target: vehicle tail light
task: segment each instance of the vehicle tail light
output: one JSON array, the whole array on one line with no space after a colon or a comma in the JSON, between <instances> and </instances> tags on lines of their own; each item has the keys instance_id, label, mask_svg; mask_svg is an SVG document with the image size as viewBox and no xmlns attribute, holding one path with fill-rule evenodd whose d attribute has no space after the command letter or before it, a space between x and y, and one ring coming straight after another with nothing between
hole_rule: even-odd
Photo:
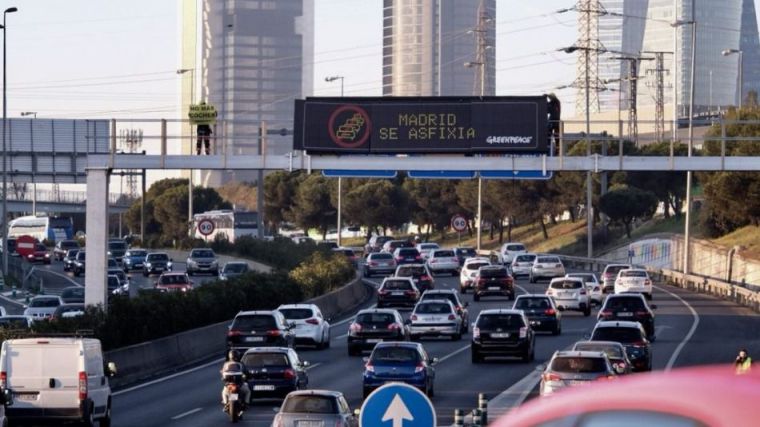
<instances>
[{"instance_id":1,"label":"vehicle tail light","mask_svg":"<svg viewBox=\"0 0 760 427\"><path fill-rule=\"evenodd\" d=\"M415 368L415 373L419 373L423 371L424 371L425 367L423 363L418 363L416 367Z\"/></svg>"},{"instance_id":2,"label":"vehicle tail light","mask_svg":"<svg viewBox=\"0 0 760 427\"><path fill-rule=\"evenodd\" d=\"M370 363L368 362L365 366L365 370L368 372L374 373L375 371L374 366Z\"/></svg>"},{"instance_id":3,"label":"vehicle tail light","mask_svg":"<svg viewBox=\"0 0 760 427\"><path fill-rule=\"evenodd\" d=\"M241 331L237 330L229 330L227 333L227 335L228 337L239 336L241 335Z\"/></svg>"},{"instance_id":4,"label":"vehicle tail light","mask_svg":"<svg viewBox=\"0 0 760 427\"><path fill-rule=\"evenodd\" d=\"M648 286L652 285L652 284L651 280L647 279L648 280L645 280L644 284L646 285L644 286Z\"/></svg>"},{"instance_id":5,"label":"vehicle tail light","mask_svg":"<svg viewBox=\"0 0 760 427\"><path fill-rule=\"evenodd\" d=\"M603 318L605 318L612 317L614 313L610 310L603 310L599 312L599 316Z\"/></svg>"},{"instance_id":6,"label":"vehicle tail light","mask_svg":"<svg viewBox=\"0 0 760 427\"><path fill-rule=\"evenodd\" d=\"M598 377L595 379L598 381L604 381L611 380L617 378L613 375L602 375Z\"/></svg>"},{"instance_id":7,"label":"vehicle tail light","mask_svg":"<svg viewBox=\"0 0 760 427\"><path fill-rule=\"evenodd\" d=\"M78 397L81 402L87 399L88 392L87 383L87 376L86 372L80 371L78 375Z\"/></svg>"},{"instance_id":8,"label":"vehicle tail light","mask_svg":"<svg viewBox=\"0 0 760 427\"><path fill-rule=\"evenodd\" d=\"M456 312L461 315L463 311L461 306L456 306L458 307L455 307Z\"/></svg>"},{"instance_id":9,"label":"vehicle tail light","mask_svg":"<svg viewBox=\"0 0 760 427\"><path fill-rule=\"evenodd\" d=\"M473 338L477 338L476 339L480 337L480 329L477 327L473 327Z\"/></svg>"},{"instance_id":10,"label":"vehicle tail light","mask_svg":"<svg viewBox=\"0 0 760 427\"><path fill-rule=\"evenodd\" d=\"M414 321L418 320L418 317L416 315L412 315L410 318L410 320Z\"/></svg>"},{"instance_id":11,"label":"vehicle tail light","mask_svg":"<svg viewBox=\"0 0 760 427\"><path fill-rule=\"evenodd\" d=\"M368 265L372 267L380 265L376 262L369 262Z\"/></svg>"},{"instance_id":12,"label":"vehicle tail light","mask_svg":"<svg viewBox=\"0 0 760 427\"><path fill-rule=\"evenodd\" d=\"M406 292L405 290L405 295L410 296L417 296L417 292L413 290L407 290Z\"/></svg>"},{"instance_id":13,"label":"vehicle tail light","mask_svg":"<svg viewBox=\"0 0 760 427\"><path fill-rule=\"evenodd\" d=\"M456 320L456 315L452 314L451 313L448 317L448 320Z\"/></svg>"},{"instance_id":14,"label":"vehicle tail light","mask_svg":"<svg viewBox=\"0 0 760 427\"><path fill-rule=\"evenodd\" d=\"M314 318L310 318L305 321L306 323L314 325L319 325L319 323L318 319Z\"/></svg>"},{"instance_id":15,"label":"vehicle tail light","mask_svg":"<svg viewBox=\"0 0 760 427\"><path fill-rule=\"evenodd\" d=\"M545 315L556 315L556 310L552 308L548 308L550 309L546 309L544 312Z\"/></svg>"},{"instance_id":16,"label":"vehicle tail light","mask_svg":"<svg viewBox=\"0 0 760 427\"><path fill-rule=\"evenodd\" d=\"M649 316L649 312L645 311L637 311L634 313L636 317L647 317Z\"/></svg>"},{"instance_id":17,"label":"vehicle tail light","mask_svg":"<svg viewBox=\"0 0 760 427\"><path fill-rule=\"evenodd\" d=\"M553 296L553 291L550 287L548 290L547 288L546 295L549 296Z\"/></svg>"},{"instance_id":18,"label":"vehicle tail light","mask_svg":"<svg viewBox=\"0 0 760 427\"><path fill-rule=\"evenodd\" d=\"M646 342L644 341L640 341L632 343L633 346L639 348L645 348L646 346Z\"/></svg>"},{"instance_id":19,"label":"vehicle tail light","mask_svg":"<svg viewBox=\"0 0 760 427\"><path fill-rule=\"evenodd\" d=\"M547 382L560 381L561 381L561 377L559 375L552 373L545 373L543 374L542 375L542 379Z\"/></svg>"},{"instance_id":20,"label":"vehicle tail light","mask_svg":"<svg viewBox=\"0 0 760 427\"><path fill-rule=\"evenodd\" d=\"M415 256L415 260L421 260L421 256L420 255L416 255L418 256Z\"/></svg>"},{"instance_id":21,"label":"vehicle tail light","mask_svg":"<svg viewBox=\"0 0 760 427\"><path fill-rule=\"evenodd\" d=\"M362 328L361 324L356 323L352 323L349 328L349 333L357 333L361 331L362 329Z\"/></svg>"},{"instance_id":22,"label":"vehicle tail light","mask_svg":"<svg viewBox=\"0 0 760 427\"><path fill-rule=\"evenodd\" d=\"M555 267L557 268L561 268L562 266L562 264L556 264Z\"/></svg>"},{"instance_id":23,"label":"vehicle tail light","mask_svg":"<svg viewBox=\"0 0 760 427\"><path fill-rule=\"evenodd\" d=\"M388 291L386 290L381 290L383 289L379 290L378 291L378 295L383 296L387 295L388 293Z\"/></svg>"},{"instance_id":24,"label":"vehicle tail light","mask_svg":"<svg viewBox=\"0 0 760 427\"><path fill-rule=\"evenodd\" d=\"M286 369L283 373L283 375L284 379L291 380L296 378L296 374L294 370L292 369Z\"/></svg>"},{"instance_id":25,"label":"vehicle tail light","mask_svg":"<svg viewBox=\"0 0 760 427\"><path fill-rule=\"evenodd\" d=\"M526 338L527 336L528 328L526 327L521 327L519 331L519 337L522 338Z\"/></svg>"},{"instance_id":26,"label":"vehicle tail light","mask_svg":"<svg viewBox=\"0 0 760 427\"><path fill-rule=\"evenodd\" d=\"M403 257L399 256L400 257L396 257L396 261L403 261L404 259Z\"/></svg>"},{"instance_id":27,"label":"vehicle tail light","mask_svg":"<svg viewBox=\"0 0 760 427\"><path fill-rule=\"evenodd\" d=\"M422 275L419 280L423 281L427 281L431 280L431 277L427 275Z\"/></svg>"},{"instance_id":28,"label":"vehicle tail light","mask_svg":"<svg viewBox=\"0 0 760 427\"><path fill-rule=\"evenodd\" d=\"M593 288L593 292L599 292L600 290L601 289L597 286L594 286Z\"/></svg>"},{"instance_id":29,"label":"vehicle tail light","mask_svg":"<svg viewBox=\"0 0 760 427\"><path fill-rule=\"evenodd\" d=\"M587 293L588 292L584 289L581 289L579 293L581 294L579 295L586 295Z\"/></svg>"},{"instance_id":30,"label":"vehicle tail light","mask_svg":"<svg viewBox=\"0 0 760 427\"><path fill-rule=\"evenodd\" d=\"M276 329L274 330L270 330L266 332L267 336L274 337L278 337L282 335L281 331Z\"/></svg>"},{"instance_id":31,"label":"vehicle tail light","mask_svg":"<svg viewBox=\"0 0 760 427\"><path fill-rule=\"evenodd\" d=\"M438 261L437 259L434 259L430 260L430 263L437 263Z\"/></svg>"},{"instance_id":32,"label":"vehicle tail light","mask_svg":"<svg viewBox=\"0 0 760 427\"><path fill-rule=\"evenodd\" d=\"M282 419L281 414L277 413L272 423L272 427L283 427L284 425Z\"/></svg>"},{"instance_id":33,"label":"vehicle tail light","mask_svg":"<svg viewBox=\"0 0 760 427\"><path fill-rule=\"evenodd\" d=\"M7 387L7 373L6 371L2 371L1 373L0 371L0 389L1 387L4 391Z\"/></svg>"},{"instance_id":34,"label":"vehicle tail light","mask_svg":"<svg viewBox=\"0 0 760 427\"><path fill-rule=\"evenodd\" d=\"M392 323L388 325L387 329L390 330L400 330L401 328L401 326L397 323Z\"/></svg>"}]
</instances>

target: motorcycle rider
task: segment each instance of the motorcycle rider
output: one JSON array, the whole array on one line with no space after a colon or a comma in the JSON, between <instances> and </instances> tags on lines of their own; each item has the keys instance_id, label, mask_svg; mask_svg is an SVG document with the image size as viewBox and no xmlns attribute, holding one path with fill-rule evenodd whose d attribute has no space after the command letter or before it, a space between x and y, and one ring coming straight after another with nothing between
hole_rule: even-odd
<instances>
[{"instance_id":1,"label":"motorcycle rider","mask_svg":"<svg viewBox=\"0 0 760 427\"><path fill-rule=\"evenodd\" d=\"M735 360L736 374L743 374L748 373L751 369L752 360L751 360L746 349L741 349L738 355Z\"/></svg>"},{"instance_id":2,"label":"motorcycle rider","mask_svg":"<svg viewBox=\"0 0 760 427\"><path fill-rule=\"evenodd\" d=\"M250 395L250 389L245 378L245 374L246 370L244 365L240 361L239 353L235 350L231 350L228 354L228 361L225 362L221 370L222 380L225 384L222 390L222 402L225 406L228 401L228 393L226 383L230 381L234 381L238 383L241 396L244 407L249 403Z\"/></svg>"}]
</instances>

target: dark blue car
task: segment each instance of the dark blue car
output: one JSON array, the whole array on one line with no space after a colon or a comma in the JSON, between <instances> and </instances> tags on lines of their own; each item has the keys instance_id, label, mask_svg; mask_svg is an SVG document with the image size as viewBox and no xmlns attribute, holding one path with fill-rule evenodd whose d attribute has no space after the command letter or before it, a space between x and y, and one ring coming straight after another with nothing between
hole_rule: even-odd
<instances>
[{"instance_id":1,"label":"dark blue car","mask_svg":"<svg viewBox=\"0 0 760 427\"><path fill-rule=\"evenodd\" d=\"M370 357L365 359L366 364L363 376L363 394L365 398L375 389L389 382L402 382L416 387L432 398L434 395L435 365L438 359L430 358L420 343L404 342L381 342L376 345Z\"/></svg>"},{"instance_id":2,"label":"dark blue car","mask_svg":"<svg viewBox=\"0 0 760 427\"><path fill-rule=\"evenodd\" d=\"M306 372L307 362L300 360L295 350L291 348L269 347L260 347L247 350L241 360L247 371L248 384L251 391L251 398L281 398L293 391L308 388L308 377Z\"/></svg>"},{"instance_id":3,"label":"dark blue car","mask_svg":"<svg viewBox=\"0 0 760 427\"><path fill-rule=\"evenodd\" d=\"M131 249L126 251L122 260L123 270L128 273L131 270L142 270L144 265L145 259L147 255L147 250L141 249Z\"/></svg>"}]
</instances>

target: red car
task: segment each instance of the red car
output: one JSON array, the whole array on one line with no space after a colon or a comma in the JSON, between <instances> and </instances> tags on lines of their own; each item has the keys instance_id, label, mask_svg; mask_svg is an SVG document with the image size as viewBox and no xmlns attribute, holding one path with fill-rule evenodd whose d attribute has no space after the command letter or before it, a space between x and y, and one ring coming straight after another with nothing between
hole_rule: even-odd
<instances>
[{"instance_id":1,"label":"red car","mask_svg":"<svg viewBox=\"0 0 760 427\"><path fill-rule=\"evenodd\" d=\"M605 425L670 426L708 426L712 427L753 425L758 415L758 403L760 399L760 374L758 370L742 375L736 375L734 366L723 365L706 367L688 368L654 374L625 376L613 381L600 381L595 384L567 390L548 399L534 399L493 423L495 427L521 427L545 425L576 427Z\"/></svg>"},{"instance_id":2,"label":"red car","mask_svg":"<svg viewBox=\"0 0 760 427\"><path fill-rule=\"evenodd\" d=\"M36 243L33 250L29 251L25 256L26 260L32 263L37 262L47 264L51 264L51 255L48 251L47 247L40 243Z\"/></svg>"},{"instance_id":3,"label":"red car","mask_svg":"<svg viewBox=\"0 0 760 427\"><path fill-rule=\"evenodd\" d=\"M174 273L170 272L161 275L155 283L155 289L168 291L171 292L177 291L182 292L186 292L193 289L193 283L185 272L178 272Z\"/></svg>"}]
</instances>

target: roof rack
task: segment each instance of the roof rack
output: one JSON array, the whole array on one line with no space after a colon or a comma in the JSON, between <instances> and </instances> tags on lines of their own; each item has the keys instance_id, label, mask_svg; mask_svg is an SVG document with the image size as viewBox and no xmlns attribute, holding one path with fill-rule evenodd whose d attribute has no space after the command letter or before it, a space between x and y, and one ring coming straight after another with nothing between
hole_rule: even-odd
<instances>
[{"instance_id":1,"label":"roof rack","mask_svg":"<svg viewBox=\"0 0 760 427\"><path fill-rule=\"evenodd\" d=\"M71 332L37 332L21 329L13 329L5 331L9 339L36 338L77 338L94 337L95 335L93 329L82 329Z\"/></svg>"}]
</instances>

